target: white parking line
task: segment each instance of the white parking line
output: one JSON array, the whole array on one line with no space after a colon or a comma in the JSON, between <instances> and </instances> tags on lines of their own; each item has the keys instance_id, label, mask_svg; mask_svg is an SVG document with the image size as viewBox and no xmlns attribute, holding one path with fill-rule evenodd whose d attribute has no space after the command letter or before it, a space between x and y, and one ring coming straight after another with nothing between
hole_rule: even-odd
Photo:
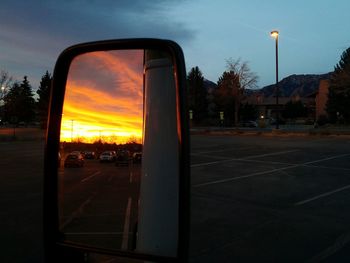
<instances>
[{"instance_id":1,"label":"white parking line","mask_svg":"<svg viewBox=\"0 0 350 263\"><path fill-rule=\"evenodd\" d=\"M252 177L254 176L267 174L290 169L312 164L320 162L326 161L343 157L348 156L350 155L350 154L340 154L342 155L338 155L325 158L313 161L307 162L300 164L291 165L286 167L271 170L259 172L237 177L233 177L220 180L217 180L209 182L193 185L193 187L199 187L216 184L228 182L246 178ZM220 163L225 162L225 161L218 161L216 162L211 162L214 163ZM231 160L226 160L226 161L227 162L235 159L229 159ZM249 157L252 158L254 157Z\"/></svg>"},{"instance_id":2,"label":"white parking line","mask_svg":"<svg viewBox=\"0 0 350 263\"><path fill-rule=\"evenodd\" d=\"M133 181L133 172L130 172L129 177L129 183L132 183Z\"/></svg>"},{"instance_id":3,"label":"white parking line","mask_svg":"<svg viewBox=\"0 0 350 263\"><path fill-rule=\"evenodd\" d=\"M309 162L303 163L303 165L307 165L320 162L331 160L343 157L349 156L350 154L342 154L340 155L333 156L326 158L322 159Z\"/></svg>"},{"instance_id":4,"label":"white parking line","mask_svg":"<svg viewBox=\"0 0 350 263\"><path fill-rule=\"evenodd\" d=\"M350 233L348 232L343 234L336 239L335 243L330 246L324 250L319 254L309 260L305 261L309 263L314 263L321 262L325 259L334 254L338 251L346 246L350 241Z\"/></svg>"},{"instance_id":5,"label":"white parking line","mask_svg":"<svg viewBox=\"0 0 350 263\"><path fill-rule=\"evenodd\" d=\"M324 166L314 165L313 165L305 165L303 166L311 168L326 169L333 170L346 171L350 171L350 168L333 167Z\"/></svg>"},{"instance_id":6,"label":"white parking line","mask_svg":"<svg viewBox=\"0 0 350 263\"><path fill-rule=\"evenodd\" d=\"M298 151L299 150L290 150L288 151L284 151L267 154L257 155L249 156L245 158L233 158L217 161L203 163L195 164L191 165L191 168L205 166L216 164L217 164L234 161L242 161L251 159L255 158L264 157L270 156L279 155L290 153Z\"/></svg>"},{"instance_id":7,"label":"white parking line","mask_svg":"<svg viewBox=\"0 0 350 263\"><path fill-rule=\"evenodd\" d=\"M258 172L242 176L237 177L233 177L225 179L208 182L195 185L192 187L199 187L216 184L233 181L237 180L251 177L259 175L262 175L275 172L281 171L293 168L300 166L301 165L291 165L293 166L289 166L282 168L276 169L260 172Z\"/></svg>"},{"instance_id":8,"label":"white parking line","mask_svg":"<svg viewBox=\"0 0 350 263\"><path fill-rule=\"evenodd\" d=\"M131 207L132 199L130 196L128 199L128 203L127 205L125 219L124 226L123 237L122 242L121 249L124 250L128 249L129 231L130 225L130 221Z\"/></svg>"},{"instance_id":9,"label":"white parking line","mask_svg":"<svg viewBox=\"0 0 350 263\"><path fill-rule=\"evenodd\" d=\"M231 151L236 150L234 151L247 150L253 149L256 147L251 146L250 147L236 148L238 147L232 148L230 148L218 150L207 151L199 152L191 152L191 155L199 155L211 153L215 153L222 152Z\"/></svg>"},{"instance_id":10,"label":"white parking line","mask_svg":"<svg viewBox=\"0 0 350 263\"><path fill-rule=\"evenodd\" d=\"M95 176L101 174L101 171L97 171L91 175L87 177L82 180L81 181L81 182L85 182L89 180Z\"/></svg>"},{"instance_id":11,"label":"white parking line","mask_svg":"<svg viewBox=\"0 0 350 263\"><path fill-rule=\"evenodd\" d=\"M299 206L310 202L316 200L333 194L338 192L343 191L350 188L350 185L348 185L334 190L332 191L327 192L316 196L299 202L295 203L294 206Z\"/></svg>"},{"instance_id":12,"label":"white parking line","mask_svg":"<svg viewBox=\"0 0 350 263\"><path fill-rule=\"evenodd\" d=\"M296 163L277 162L273 161L259 160L254 160L250 158L244 159L240 158L232 159L228 159L234 161L247 162L258 163L269 164L286 165L296 165ZM227 157L214 156L206 155L201 155L202 157L206 157L214 159L223 160L228 160ZM195 163L194 165L196 165Z\"/></svg>"},{"instance_id":13,"label":"white parking line","mask_svg":"<svg viewBox=\"0 0 350 263\"><path fill-rule=\"evenodd\" d=\"M97 192L95 192L86 200L66 219L61 225L60 223L60 230L64 229L64 227L65 227L73 221L74 219L79 217L82 213L85 207L86 206L90 203L92 199L96 196Z\"/></svg>"}]
</instances>

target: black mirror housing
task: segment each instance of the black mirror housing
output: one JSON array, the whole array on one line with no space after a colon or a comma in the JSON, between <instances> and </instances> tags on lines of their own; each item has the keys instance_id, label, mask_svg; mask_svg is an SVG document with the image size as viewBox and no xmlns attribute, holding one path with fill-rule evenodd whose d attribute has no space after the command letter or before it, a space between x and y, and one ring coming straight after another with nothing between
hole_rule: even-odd
<instances>
[{"instance_id":1,"label":"black mirror housing","mask_svg":"<svg viewBox=\"0 0 350 263\"><path fill-rule=\"evenodd\" d=\"M57 60L53 75L53 79L45 148L44 187L44 228L45 262L56 262L67 261L71 258L85 258L81 255L92 253L138 259L157 262L186 262L188 257L190 208L190 183L189 134L186 89L186 71L183 53L179 45L172 41L155 39L124 39L120 40L109 40L79 44L68 48L61 53ZM86 53L112 50L155 50L169 54L173 65L175 85L176 117L178 140L178 201L178 222L176 255L166 255L144 251L117 250L76 243L65 240L64 235L60 230L59 213L59 173L57 165L59 161L60 143L62 114L65 97L67 81L71 64L74 59Z\"/></svg>"}]
</instances>

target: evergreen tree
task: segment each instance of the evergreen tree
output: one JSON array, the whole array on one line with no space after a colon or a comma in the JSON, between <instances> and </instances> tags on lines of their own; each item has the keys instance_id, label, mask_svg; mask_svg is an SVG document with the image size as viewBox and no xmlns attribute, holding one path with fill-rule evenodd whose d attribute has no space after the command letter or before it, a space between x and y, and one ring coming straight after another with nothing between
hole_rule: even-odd
<instances>
[{"instance_id":1,"label":"evergreen tree","mask_svg":"<svg viewBox=\"0 0 350 263\"><path fill-rule=\"evenodd\" d=\"M45 128L47 124L48 111L51 88L52 77L48 71L46 71L45 75L42 76L39 88L36 93L39 95L38 103L37 101L38 116L40 120L41 126L43 128Z\"/></svg>"},{"instance_id":2,"label":"evergreen tree","mask_svg":"<svg viewBox=\"0 0 350 263\"><path fill-rule=\"evenodd\" d=\"M193 67L187 76L187 82L189 93L188 99L189 109L193 111L193 118L196 123L203 121L208 115L208 110L207 91L204 85L204 78L201 71L198 67Z\"/></svg>"},{"instance_id":3,"label":"evergreen tree","mask_svg":"<svg viewBox=\"0 0 350 263\"><path fill-rule=\"evenodd\" d=\"M6 95L4 99L5 99L5 109L6 119L12 123L23 122L27 123L35 119L35 114L35 99L34 101L32 90L26 75L23 80L20 84L14 83L10 90Z\"/></svg>"},{"instance_id":4,"label":"evergreen tree","mask_svg":"<svg viewBox=\"0 0 350 263\"><path fill-rule=\"evenodd\" d=\"M218 89L215 93L216 101L217 106L223 111L225 112L225 119L233 122L236 127L238 126L240 108L242 101L244 98L244 93L245 89L251 88L255 88L258 78L256 74L252 72L249 67L247 62L243 62L242 63L240 59L236 60L230 59L227 62L227 71L219 78L218 83ZM230 106L233 109L229 109Z\"/></svg>"},{"instance_id":5,"label":"evergreen tree","mask_svg":"<svg viewBox=\"0 0 350 263\"><path fill-rule=\"evenodd\" d=\"M214 102L216 106L217 112L224 111L225 121L226 125L232 125L235 121L235 103L236 103L235 99L235 95L239 87L239 79L235 72L231 71L225 71L219 78L217 84L217 88L214 92Z\"/></svg>"},{"instance_id":6,"label":"evergreen tree","mask_svg":"<svg viewBox=\"0 0 350 263\"><path fill-rule=\"evenodd\" d=\"M15 82L7 93L4 98L5 120L9 122L15 122L17 123L18 116L17 109L19 106L19 102L20 92L20 88L19 83Z\"/></svg>"},{"instance_id":7,"label":"evergreen tree","mask_svg":"<svg viewBox=\"0 0 350 263\"><path fill-rule=\"evenodd\" d=\"M349 48L343 52L341 58L339 62L335 67L334 71L330 80L330 84L328 96L328 100L326 109L329 116L331 122L334 122L342 120L350 124L350 48Z\"/></svg>"}]
</instances>

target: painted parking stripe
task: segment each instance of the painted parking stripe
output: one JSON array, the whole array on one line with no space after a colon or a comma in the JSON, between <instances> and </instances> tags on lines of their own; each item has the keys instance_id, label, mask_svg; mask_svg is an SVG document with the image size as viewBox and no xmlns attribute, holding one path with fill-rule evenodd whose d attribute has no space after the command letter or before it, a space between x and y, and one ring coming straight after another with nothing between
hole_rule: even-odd
<instances>
[{"instance_id":1,"label":"painted parking stripe","mask_svg":"<svg viewBox=\"0 0 350 263\"><path fill-rule=\"evenodd\" d=\"M257 155L249 156L245 158L232 158L224 160L210 162L195 164L191 165L191 168L199 167L203 166L207 166L217 164L234 161L248 160L250 159L264 157L278 155L280 155L295 152L300 150L290 150L288 151L284 151L267 154Z\"/></svg>"},{"instance_id":2,"label":"painted parking stripe","mask_svg":"<svg viewBox=\"0 0 350 263\"><path fill-rule=\"evenodd\" d=\"M130 220L131 208L132 198L130 197L129 196L126 211L126 212L124 224L124 229L122 242L121 249L124 250L128 249L129 232L130 224Z\"/></svg>"},{"instance_id":3,"label":"painted parking stripe","mask_svg":"<svg viewBox=\"0 0 350 263\"><path fill-rule=\"evenodd\" d=\"M344 157L350 156L350 154L346 153L348 154L342 154L329 157L317 160L304 163L303 164L303 165L307 165L320 162L331 160Z\"/></svg>"},{"instance_id":4,"label":"painted parking stripe","mask_svg":"<svg viewBox=\"0 0 350 263\"><path fill-rule=\"evenodd\" d=\"M89 180L97 175L101 174L101 171L97 171L91 175L87 177L82 180L81 181L81 182L85 182Z\"/></svg>"},{"instance_id":5,"label":"painted parking stripe","mask_svg":"<svg viewBox=\"0 0 350 263\"><path fill-rule=\"evenodd\" d=\"M250 147L236 148L238 147L232 148L230 148L218 150L205 151L199 152L191 152L191 155L199 155L211 153L215 153L231 151L248 150L256 148L252 146L248 146Z\"/></svg>"},{"instance_id":6,"label":"painted parking stripe","mask_svg":"<svg viewBox=\"0 0 350 263\"><path fill-rule=\"evenodd\" d=\"M266 171L258 172L242 176L228 178L226 179L219 180L203 183L194 185L193 187L200 187L204 186L217 184L222 183L229 182L242 179L256 176L265 174L272 173L289 169L294 168L299 166L301 165L293 165L282 168L276 169Z\"/></svg>"},{"instance_id":7,"label":"painted parking stripe","mask_svg":"<svg viewBox=\"0 0 350 263\"><path fill-rule=\"evenodd\" d=\"M319 254L308 260L305 262L312 263L316 263L321 262L325 259L329 258L329 257L337 252L346 246L350 241L350 233L348 232L343 234L336 239L335 243L330 246L324 250Z\"/></svg>"},{"instance_id":8,"label":"painted parking stripe","mask_svg":"<svg viewBox=\"0 0 350 263\"><path fill-rule=\"evenodd\" d=\"M63 229L72 222L75 218L79 218L86 206L90 204L92 200L97 194L97 192L94 192L91 196L82 203L65 221L60 224L60 229L62 232L62 228Z\"/></svg>"},{"instance_id":9,"label":"painted parking stripe","mask_svg":"<svg viewBox=\"0 0 350 263\"><path fill-rule=\"evenodd\" d=\"M346 190L350 188L350 185L348 185L334 190L332 191L327 192L313 197L296 203L295 202L294 206L298 206L303 205L305 204L313 201L330 195Z\"/></svg>"},{"instance_id":10,"label":"painted parking stripe","mask_svg":"<svg viewBox=\"0 0 350 263\"><path fill-rule=\"evenodd\" d=\"M212 181L210 182L202 183L194 185L193 187L200 187L204 186L217 184L222 183L229 182L241 179L252 177L254 176L267 174L285 170L291 169L308 165L321 162L335 159L345 157L350 155L350 154L340 154L342 155L338 155L325 158L313 161L307 162L300 164L291 165L286 167L271 170L259 172L237 177L233 177L225 179ZM224 161L219 161L215 163L219 163ZM228 161L227 159L226 162Z\"/></svg>"}]
</instances>

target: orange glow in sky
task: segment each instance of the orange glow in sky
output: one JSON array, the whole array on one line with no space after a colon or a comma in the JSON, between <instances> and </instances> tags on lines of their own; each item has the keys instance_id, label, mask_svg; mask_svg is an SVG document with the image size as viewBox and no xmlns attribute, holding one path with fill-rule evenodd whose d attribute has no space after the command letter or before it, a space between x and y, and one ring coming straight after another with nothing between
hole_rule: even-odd
<instances>
[{"instance_id":1,"label":"orange glow in sky","mask_svg":"<svg viewBox=\"0 0 350 263\"><path fill-rule=\"evenodd\" d=\"M143 122L143 50L122 50L118 51L110 51L106 52L102 51L84 54L74 59L70 68L67 83L61 126L61 141L80 141L90 143L100 140L104 142L121 144L127 142L131 139L141 142Z\"/></svg>"}]
</instances>

